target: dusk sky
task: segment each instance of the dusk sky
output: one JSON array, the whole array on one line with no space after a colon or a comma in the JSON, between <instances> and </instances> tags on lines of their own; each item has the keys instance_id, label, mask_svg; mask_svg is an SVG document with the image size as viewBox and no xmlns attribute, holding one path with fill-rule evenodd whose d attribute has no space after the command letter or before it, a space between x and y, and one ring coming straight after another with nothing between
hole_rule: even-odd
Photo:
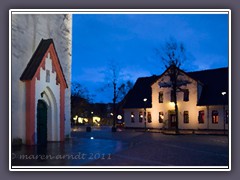
<instances>
[{"instance_id":1,"label":"dusk sky","mask_svg":"<svg viewBox=\"0 0 240 180\"><path fill-rule=\"evenodd\" d=\"M189 71L193 71L224 67L228 66L228 14L195 15L193 14L179 15L175 14L171 15L122 14L109 15L97 14L85 14L73 15L72 72L72 81L77 81L89 90L90 94L94 95L94 102L111 102L113 95L111 88L107 88L103 91L98 90L107 84L104 71L106 71L111 60L117 62L121 68L122 80L131 80L134 84L138 77L150 76L154 74L159 75L165 70L160 60L155 53L154 49L159 47L171 37L181 42L185 45L189 59L183 66L184 70Z\"/></svg>"}]
</instances>

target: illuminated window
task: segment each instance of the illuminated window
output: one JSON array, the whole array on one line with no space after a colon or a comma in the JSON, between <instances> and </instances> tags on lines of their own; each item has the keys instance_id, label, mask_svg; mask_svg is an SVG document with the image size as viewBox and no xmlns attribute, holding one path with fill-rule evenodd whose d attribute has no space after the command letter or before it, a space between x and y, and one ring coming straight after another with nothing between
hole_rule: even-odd
<instances>
[{"instance_id":1,"label":"illuminated window","mask_svg":"<svg viewBox=\"0 0 240 180\"><path fill-rule=\"evenodd\" d=\"M189 90L187 89L186 88L183 92L183 101L189 101Z\"/></svg>"},{"instance_id":2,"label":"illuminated window","mask_svg":"<svg viewBox=\"0 0 240 180\"><path fill-rule=\"evenodd\" d=\"M149 123L153 122L152 121L151 114L151 112L148 112L147 115L148 124Z\"/></svg>"},{"instance_id":3,"label":"illuminated window","mask_svg":"<svg viewBox=\"0 0 240 180\"><path fill-rule=\"evenodd\" d=\"M184 111L183 115L183 119L184 123L189 123L189 115L188 111Z\"/></svg>"},{"instance_id":4,"label":"illuminated window","mask_svg":"<svg viewBox=\"0 0 240 180\"><path fill-rule=\"evenodd\" d=\"M163 112L159 112L159 123L163 123L164 116Z\"/></svg>"},{"instance_id":5,"label":"illuminated window","mask_svg":"<svg viewBox=\"0 0 240 180\"><path fill-rule=\"evenodd\" d=\"M132 111L131 113L131 122L134 123L135 119L134 113Z\"/></svg>"},{"instance_id":6,"label":"illuminated window","mask_svg":"<svg viewBox=\"0 0 240 180\"><path fill-rule=\"evenodd\" d=\"M202 110L203 111L199 111L198 119L199 123L199 124L203 124L204 122L204 111Z\"/></svg>"},{"instance_id":7,"label":"illuminated window","mask_svg":"<svg viewBox=\"0 0 240 180\"><path fill-rule=\"evenodd\" d=\"M143 113L141 112L139 112L139 122L141 123L143 120Z\"/></svg>"},{"instance_id":8,"label":"illuminated window","mask_svg":"<svg viewBox=\"0 0 240 180\"><path fill-rule=\"evenodd\" d=\"M214 124L218 124L219 119L218 112L219 111L213 110L212 113L212 123Z\"/></svg>"},{"instance_id":9,"label":"illuminated window","mask_svg":"<svg viewBox=\"0 0 240 180\"><path fill-rule=\"evenodd\" d=\"M46 82L50 82L50 71L48 70L46 70Z\"/></svg>"},{"instance_id":10,"label":"illuminated window","mask_svg":"<svg viewBox=\"0 0 240 180\"><path fill-rule=\"evenodd\" d=\"M159 92L159 103L163 103L163 92L161 92L163 91Z\"/></svg>"}]
</instances>

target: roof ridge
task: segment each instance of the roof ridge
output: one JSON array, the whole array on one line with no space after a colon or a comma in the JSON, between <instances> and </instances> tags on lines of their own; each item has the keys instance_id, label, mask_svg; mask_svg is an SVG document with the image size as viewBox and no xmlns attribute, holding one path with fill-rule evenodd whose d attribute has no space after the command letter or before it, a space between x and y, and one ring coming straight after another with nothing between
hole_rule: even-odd
<instances>
[{"instance_id":1,"label":"roof ridge","mask_svg":"<svg viewBox=\"0 0 240 180\"><path fill-rule=\"evenodd\" d=\"M20 78L21 81L33 80L32 79L35 75L35 74L43 59L45 55L45 54L49 49L52 44L53 46L53 50L57 57L56 57L58 65L60 66L60 70L66 85L66 87L68 87L67 84L66 78L65 78L63 70L59 59L58 54L56 50L54 42L52 38L47 39L43 39L43 37L40 42L34 52L26 66L26 67L23 72Z\"/></svg>"},{"instance_id":2,"label":"roof ridge","mask_svg":"<svg viewBox=\"0 0 240 180\"><path fill-rule=\"evenodd\" d=\"M219 67L221 68L207 69L194 71L185 72L188 73L192 73L199 72L212 71L223 69L228 69L228 67Z\"/></svg>"},{"instance_id":3,"label":"roof ridge","mask_svg":"<svg viewBox=\"0 0 240 180\"><path fill-rule=\"evenodd\" d=\"M227 69L230 67L218 67L220 68L208 69L193 71L187 71L189 72L185 71L183 72L187 73L191 73L200 72L211 71L223 69ZM163 73L159 75L153 74L155 75L148 76L138 77L137 80L139 79L143 79L156 77L160 77Z\"/></svg>"}]
</instances>

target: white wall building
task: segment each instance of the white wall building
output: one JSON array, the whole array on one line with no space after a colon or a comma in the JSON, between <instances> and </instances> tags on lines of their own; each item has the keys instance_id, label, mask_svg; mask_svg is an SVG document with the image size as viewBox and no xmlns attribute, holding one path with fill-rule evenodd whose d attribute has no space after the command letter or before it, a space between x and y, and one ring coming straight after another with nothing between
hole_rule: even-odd
<instances>
[{"instance_id":1,"label":"white wall building","mask_svg":"<svg viewBox=\"0 0 240 180\"><path fill-rule=\"evenodd\" d=\"M70 135L70 102L71 80L72 26L72 16L64 14L48 15L12 14L11 31L11 102L12 140L17 139L21 139L24 144L37 144L45 135L48 141L63 141L65 137ZM41 131L42 124L46 129L47 133ZM38 119L45 119L47 122L38 122Z\"/></svg>"},{"instance_id":2,"label":"white wall building","mask_svg":"<svg viewBox=\"0 0 240 180\"><path fill-rule=\"evenodd\" d=\"M214 69L187 73L179 70L181 74L178 79L179 82L187 82L187 84L181 86L181 92L180 89L177 93L178 116L179 120L178 125L179 129L228 129L228 68L220 68L218 69ZM162 128L171 129L175 129L176 125L176 118L173 98L171 94L172 88L170 87L162 87L166 84L170 82L168 74L169 68L162 75L140 78L136 82L133 88L126 97L124 107L124 113L125 127L134 128L153 128L164 129ZM146 111L146 125L145 122L145 109Z\"/></svg>"}]
</instances>

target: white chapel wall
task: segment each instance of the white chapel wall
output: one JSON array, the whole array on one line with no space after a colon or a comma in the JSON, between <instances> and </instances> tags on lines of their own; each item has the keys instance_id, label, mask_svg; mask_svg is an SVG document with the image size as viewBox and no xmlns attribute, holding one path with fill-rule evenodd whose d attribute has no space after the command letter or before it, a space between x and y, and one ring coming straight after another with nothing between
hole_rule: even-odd
<instances>
[{"instance_id":1,"label":"white chapel wall","mask_svg":"<svg viewBox=\"0 0 240 180\"><path fill-rule=\"evenodd\" d=\"M70 103L71 81L71 69L72 47L72 15L42 15L12 14L11 45L12 54L11 61L11 67L12 75L11 80L12 92L11 96L12 100L12 138L22 138L25 143L25 131L26 133L25 124L25 118L25 83L20 81L20 77L27 65L30 59L40 42L42 38L47 39L52 38L54 42L68 86L65 92L65 117L66 121L65 128L65 133L66 135L70 133Z\"/></svg>"}]
</instances>

